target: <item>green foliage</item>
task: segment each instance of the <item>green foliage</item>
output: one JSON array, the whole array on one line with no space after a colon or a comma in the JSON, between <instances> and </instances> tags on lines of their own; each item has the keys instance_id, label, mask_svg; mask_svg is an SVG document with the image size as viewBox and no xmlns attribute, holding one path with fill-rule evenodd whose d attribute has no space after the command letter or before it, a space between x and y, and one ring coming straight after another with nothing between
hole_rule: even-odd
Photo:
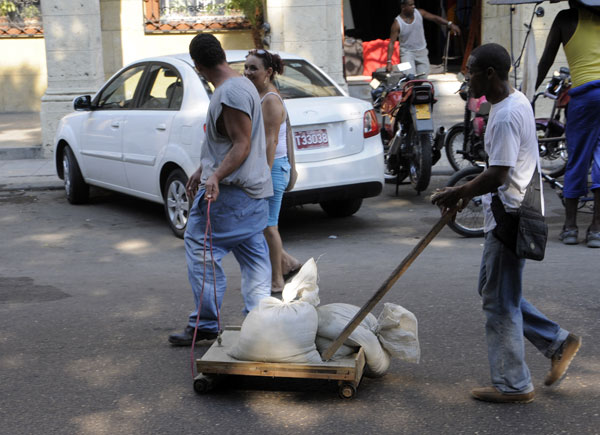
<instances>
[{"instance_id":1,"label":"green foliage","mask_svg":"<svg viewBox=\"0 0 600 435\"><path fill-rule=\"evenodd\" d=\"M244 15L251 23L252 27L256 27L262 25L263 15L263 0L226 0L226 10L237 10L242 11Z\"/></svg>"},{"instance_id":2,"label":"green foliage","mask_svg":"<svg viewBox=\"0 0 600 435\"><path fill-rule=\"evenodd\" d=\"M34 5L28 5L22 9L20 15L24 18L39 18L40 16L40 12L39 8Z\"/></svg>"},{"instance_id":3,"label":"green foliage","mask_svg":"<svg viewBox=\"0 0 600 435\"><path fill-rule=\"evenodd\" d=\"M0 0L0 16L7 16L9 13L16 12L16 6L12 1L8 0Z\"/></svg>"}]
</instances>

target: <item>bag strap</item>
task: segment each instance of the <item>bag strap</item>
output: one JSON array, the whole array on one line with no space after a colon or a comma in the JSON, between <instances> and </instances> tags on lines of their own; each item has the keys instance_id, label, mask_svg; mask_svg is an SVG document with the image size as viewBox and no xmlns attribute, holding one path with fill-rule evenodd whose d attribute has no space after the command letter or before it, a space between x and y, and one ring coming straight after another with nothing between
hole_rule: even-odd
<instances>
[{"instance_id":1,"label":"bag strap","mask_svg":"<svg viewBox=\"0 0 600 435\"><path fill-rule=\"evenodd\" d=\"M539 161L536 165L534 172L531 180L526 189L525 195L522 203L528 206L537 210L541 214L542 207L541 206L541 193L540 174L538 168Z\"/></svg>"}]
</instances>

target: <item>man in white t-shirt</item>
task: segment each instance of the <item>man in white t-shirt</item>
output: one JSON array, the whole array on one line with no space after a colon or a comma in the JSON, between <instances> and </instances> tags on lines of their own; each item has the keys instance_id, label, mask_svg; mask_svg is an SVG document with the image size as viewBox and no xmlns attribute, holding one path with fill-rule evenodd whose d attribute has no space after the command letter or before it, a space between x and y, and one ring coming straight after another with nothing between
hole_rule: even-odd
<instances>
[{"instance_id":1,"label":"man in white t-shirt","mask_svg":"<svg viewBox=\"0 0 600 435\"><path fill-rule=\"evenodd\" d=\"M509 53L499 44L485 44L474 50L468 60L467 67L472 97L480 98L483 94L492 105L485 136L485 149L489 156L488 168L473 180L459 187L449 187L437 192L431 200L448 211L456 207L461 199L465 205L474 196L484 195L484 221L485 241L479 277L479 292L482 297L483 309L487 319L486 331L492 386L472 389L473 397L480 400L502 403L512 402L527 403L534 399L534 391L529 370L524 359L524 336L551 361L551 368L545 379L545 385L551 385L563 377L582 340L547 318L522 296L522 275L525 262L499 240L492 231L497 226L490 207L492 191L497 194L507 212L511 212L519 208L539 160L535 123L532 107L524 95L511 87L507 77L511 64Z\"/></svg>"},{"instance_id":2,"label":"man in white t-shirt","mask_svg":"<svg viewBox=\"0 0 600 435\"><path fill-rule=\"evenodd\" d=\"M411 63L413 74L426 77L429 73L430 67L427 46L424 33L423 18L443 26L448 26L448 30L454 35L460 34L460 28L456 25L442 17L431 13L423 9L415 9L415 0L400 0L401 7L401 11L394 21L391 27L387 58L386 71L392 72L392 57L395 41L399 39L400 45L400 56L401 62L407 62Z\"/></svg>"}]
</instances>

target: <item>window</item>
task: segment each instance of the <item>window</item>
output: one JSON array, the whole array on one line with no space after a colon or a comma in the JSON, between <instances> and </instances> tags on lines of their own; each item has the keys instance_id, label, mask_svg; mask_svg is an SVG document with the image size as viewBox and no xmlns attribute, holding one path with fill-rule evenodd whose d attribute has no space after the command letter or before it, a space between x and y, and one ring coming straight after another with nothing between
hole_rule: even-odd
<instances>
[{"instance_id":1,"label":"window","mask_svg":"<svg viewBox=\"0 0 600 435\"><path fill-rule=\"evenodd\" d=\"M120 74L117 78L110 82L106 88L102 90L95 105L97 109L112 110L128 109L133 107L136 90L145 69L145 65L140 65L131 68Z\"/></svg>"},{"instance_id":2,"label":"window","mask_svg":"<svg viewBox=\"0 0 600 435\"><path fill-rule=\"evenodd\" d=\"M284 60L284 69L283 74L276 76L274 83L284 99L299 98L338 96L343 95L335 86L331 81L315 68L304 60ZM243 62L231 63L231 67L243 75L244 66Z\"/></svg>"},{"instance_id":3,"label":"window","mask_svg":"<svg viewBox=\"0 0 600 435\"><path fill-rule=\"evenodd\" d=\"M153 65L149 71L149 78L147 87L148 91L142 97L142 101L140 105L140 109L148 109L161 110L172 109L177 110L180 108L183 96L183 88L181 79L176 72L172 69L162 65Z\"/></svg>"},{"instance_id":4,"label":"window","mask_svg":"<svg viewBox=\"0 0 600 435\"><path fill-rule=\"evenodd\" d=\"M212 31L250 29L250 23L240 12L232 11L227 8L228 0L143 0L145 15L145 33L183 33L190 32L196 33L203 30L214 30Z\"/></svg>"}]
</instances>

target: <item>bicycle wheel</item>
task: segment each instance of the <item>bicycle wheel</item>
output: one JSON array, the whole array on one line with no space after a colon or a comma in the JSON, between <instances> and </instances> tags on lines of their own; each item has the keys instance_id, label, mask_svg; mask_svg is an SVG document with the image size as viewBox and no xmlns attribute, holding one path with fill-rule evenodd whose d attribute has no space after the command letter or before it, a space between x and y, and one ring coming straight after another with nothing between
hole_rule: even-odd
<instances>
[{"instance_id":1,"label":"bicycle wheel","mask_svg":"<svg viewBox=\"0 0 600 435\"><path fill-rule=\"evenodd\" d=\"M468 205L461 211L457 214L455 220L447 224L449 227L458 234L467 237L483 237L484 233L484 224L482 198L480 195L471 199ZM448 181L447 186L460 186L472 180L485 169L480 166L473 166L463 169L454 174Z\"/></svg>"},{"instance_id":2,"label":"bicycle wheel","mask_svg":"<svg viewBox=\"0 0 600 435\"><path fill-rule=\"evenodd\" d=\"M563 139L562 141L540 142L539 144L540 164L542 172L553 178L561 177L565 172L568 156L566 143ZM546 138L559 137L564 134L554 133L557 136L550 135L547 137L545 135L546 127L540 123L536 123L536 131L538 139Z\"/></svg>"},{"instance_id":3,"label":"bicycle wheel","mask_svg":"<svg viewBox=\"0 0 600 435\"><path fill-rule=\"evenodd\" d=\"M472 166L471 162L465 158L465 155L461 152L468 151L464 149L464 126L462 124L457 124L450 128L449 132L446 137L445 144L445 149L446 155L451 166L456 171Z\"/></svg>"}]
</instances>

